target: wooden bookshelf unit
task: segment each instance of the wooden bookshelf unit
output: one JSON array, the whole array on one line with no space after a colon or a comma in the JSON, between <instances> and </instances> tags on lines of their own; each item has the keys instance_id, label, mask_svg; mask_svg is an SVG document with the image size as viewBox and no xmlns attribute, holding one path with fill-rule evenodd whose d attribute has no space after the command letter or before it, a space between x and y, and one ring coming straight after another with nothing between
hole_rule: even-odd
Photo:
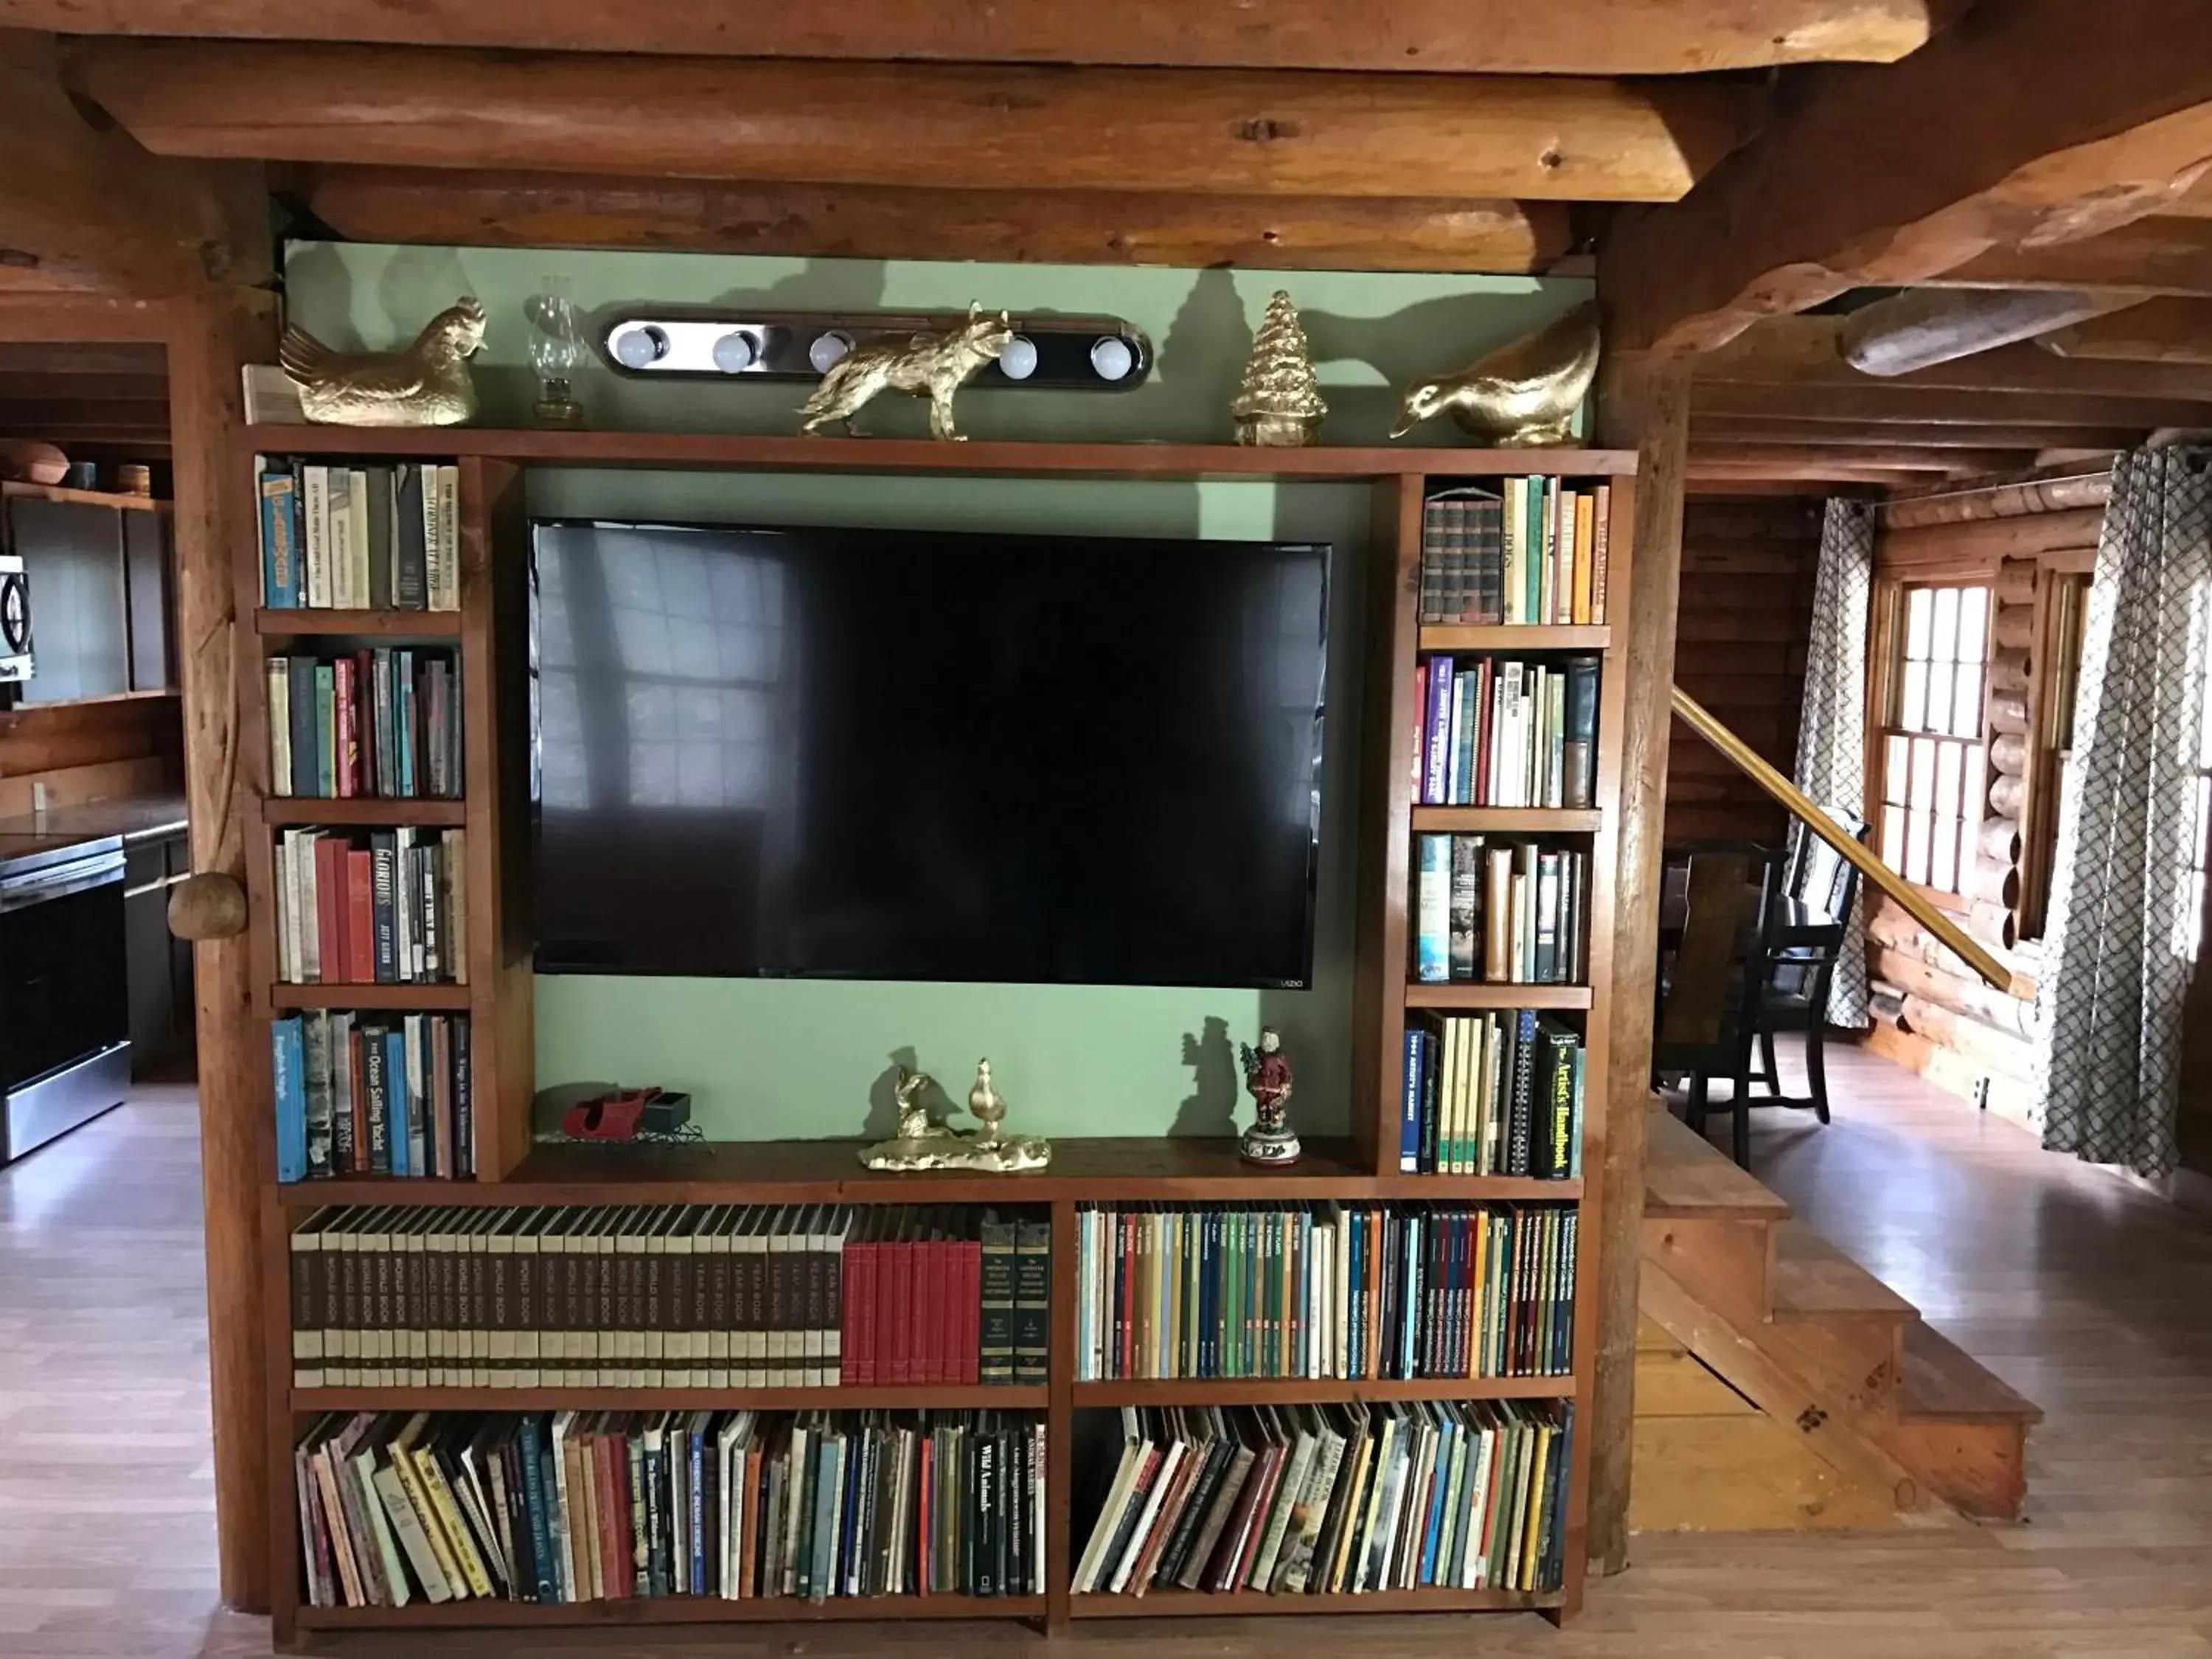
<instances>
[{"instance_id":1,"label":"wooden bookshelf unit","mask_svg":"<svg viewBox=\"0 0 2212 1659\"><path fill-rule=\"evenodd\" d=\"M263 680L241 687L241 765L256 798L247 859L256 1019L303 1007L467 1012L474 1031L476 1180L274 1181L274 1107L264 1110L262 1235L272 1615L280 1644L305 1632L910 1619L1023 1619L1058 1629L1078 1619L1319 1613L1576 1611L1583 1594L1606 1116L1610 937L1613 932L1635 455L1597 450L1255 449L1214 446L973 442L465 429L390 431L263 427L240 433L234 465L247 473L258 456L458 462L461 602L457 613L264 609L258 550L237 550L236 604L264 653L342 642L442 641L460 655L465 786L461 800L300 800L273 793ZM528 549L523 467L648 467L1037 478L1332 481L1364 487L1371 502L1363 603L1342 605L1336 626L1362 628L1364 691L1356 745L1359 759L1350 1135L1308 1141L1303 1161L1284 1172L1248 1168L1223 1140L1062 1139L1048 1170L1024 1176L871 1174L843 1140L606 1148L531 1143L533 1052L523 663ZM649 1410L1006 1407L1041 1413L1048 1423L1044 1595L988 1599L937 1595L818 1601L674 1597L554 1606L495 1600L391 1608L304 1606L291 1444L316 1414L350 1410ZM1018 1204L1048 1206L1054 1237L1048 1382L1031 1386L753 1389L293 1389L288 1236L315 1206L362 1203L542 1206L700 1203ZM1569 1401L1577 1413L1564 1510L1564 1582L1556 1592L1424 1589L1322 1595L1158 1590L1142 1597L1070 1594L1087 1517L1074 1512L1073 1414L1116 1407L1441 1400ZM1580 1206L1570 1376L1443 1380L1076 1381L1077 1212L1085 1204L1269 1200L1552 1201ZM1417 1009L1566 1010L1584 1029L1584 1108L1579 1180L1401 1174L1398 1160L1406 1018ZM272 846L286 827L343 827L443 826L466 830L468 898L465 985L279 984ZM1600 654L1595 803L1577 810L1416 806L1411 781L1416 663L1425 651ZM1608 626L1422 628L1416 613L1425 493L1430 487L1530 473L1611 483ZM1588 983L1416 985L1408 963L1411 860L1418 831L1540 835L1590 854Z\"/></svg>"}]
</instances>

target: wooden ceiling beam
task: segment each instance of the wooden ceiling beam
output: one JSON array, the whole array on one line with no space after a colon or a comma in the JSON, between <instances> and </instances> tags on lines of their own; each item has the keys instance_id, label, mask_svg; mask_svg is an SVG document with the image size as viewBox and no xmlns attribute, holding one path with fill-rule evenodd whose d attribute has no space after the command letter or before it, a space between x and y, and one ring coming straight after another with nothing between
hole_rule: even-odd
<instances>
[{"instance_id":1,"label":"wooden ceiling beam","mask_svg":"<svg viewBox=\"0 0 2212 1659\"><path fill-rule=\"evenodd\" d=\"M210 168L150 155L126 134L94 125L69 97L59 80L52 43L43 37L0 31L0 109L6 109L5 165L0 167L0 269L19 296L45 290L155 296L180 292L211 279L255 282L267 273L270 252L265 204L258 192L258 167Z\"/></svg>"},{"instance_id":2,"label":"wooden ceiling beam","mask_svg":"<svg viewBox=\"0 0 2212 1659\"><path fill-rule=\"evenodd\" d=\"M2157 210L2196 181L2212 156L2212 54L2187 48L2202 33L2202 0L2118 0L2092 8L2074 0L2016 0L1976 9L1904 61L1877 72L1822 67L1802 71L1762 134L1715 168L1687 198L1668 208L1621 212L1607 236L1607 264L1658 274L1615 302L1610 323L1616 349L1710 350L1765 316L1803 310L1856 286L1916 284L1998 246L2056 242L2100 233Z\"/></svg>"},{"instance_id":3,"label":"wooden ceiling beam","mask_svg":"<svg viewBox=\"0 0 2212 1659\"><path fill-rule=\"evenodd\" d=\"M118 38L76 40L69 52L70 82L158 155L564 172L922 188L1168 191L1218 196L1402 197L1412 184L1434 198L1674 200L1739 143L1756 110L1756 90L1731 82L1111 68L1087 69L489 52L454 49Z\"/></svg>"},{"instance_id":4,"label":"wooden ceiling beam","mask_svg":"<svg viewBox=\"0 0 2212 1659\"><path fill-rule=\"evenodd\" d=\"M1115 4L1066 4L1064 0L997 0L990 6L917 3L917 0L847 0L841 5L762 5L721 0L647 8L605 0L444 0L431 5L397 5L380 0L0 0L0 24L76 33L225 37L661 54L1440 72L1628 75L1686 73L1820 60L1891 62L1925 44L1933 28L1962 8L1954 0L1273 0L1262 6L1192 4L1187 0L1121 0Z\"/></svg>"},{"instance_id":5,"label":"wooden ceiling beam","mask_svg":"<svg viewBox=\"0 0 2212 1659\"><path fill-rule=\"evenodd\" d=\"M1978 289L2068 289L2144 298L2166 294L2212 298L2212 220L2160 215L2099 235L2045 246L1995 249L1927 280L1927 286Z\"/></svg>"},{"instance_id":6,"label":"wooden ceiling beam","mask_svg":"<svg viewBox=\"0 0 2212 1659\"><path fill-rule=\"evenodd\" d=\"M1259 268L1523 273L1540 271L1571 249L1574 234L1565 203L1339 198L1243 198L1066 191L977 191L747 183L424 168L319 167L300 169L294 192L319 222L349 240L386 243L667 250L777 255Z\"/></svg>"},{"instance_id":7,"label":"wooden ceiling beam","mask_svg":"<svg viewBox=\"0 0 2212 1659\"><path fill-rule=\"evenodd\" d=\"M1692 477L1747 477L1850 479L1871 473L1905 473L1946 476L1996 470L2021 464L2027 452L2010 450L1927 450L1905 447L1824 448L1817 446L1762 445L1711 442L1699 439L1691 447L1689 466Z\"/></svg>"},{"instance_id":8,"label":"wooden ceiling beam","mask_svg":"<svg viewBox=\"0 0 2212 1659\"><path fill-rule=\"evenodd\" d=\"M1694 380L1692 408L1698 416L1747 419L1790 418L1855 422L1895 421L1923 423L2160 427L2212 417L2212 374L2202 379L2198 396L2190 398L2136 398L1920 387L1912 384L1864 379L1857 385L1758 386Z\"/></svg>"},{"instance_id":9,"label":"wooden ceiling beam","mask_svg":"<svg viewBox=\"0 0 2212 1659\"><path fill-rule=\"evenodd\" d=\"M2168 370L2186 366L2200 373L2212 368L2212 300L2171 298L2151 301L2109 316L2087 321L2045 335L2037 342L2049 357L2071 369L2098 369L2124 362L2149 373L2155 365Z\"/></svg>"},{"instance_id":10,"label":"wooden ceiling beam","mask_svg":"<svg viewBox=\"0 0 2212 1659\"><path fill-rule=\"evenodd\" d=\"M1842 360L1837 341L1843 319L1834 316L1790 316L1766 319L1729 343L1698 357L1693 380L1699 392L1714 386L1828 388L1887 394L1923 390L2019 392L2043 395L2193 400L2212 393L2212 376L2198 368L2056 357L2033 343L2008 346L1883 380L1867 376ZM2087 327L2116 327L2121 318L2143 315L2164 302L2152 301Z\"/></svg>"},{"instance_id":11,"label":"wooden ceiling beam","mask_svg":"<svg viewBox=\"0 0 2212 1659\"><path fill-rule=\"evenodd\" d=\"M1747 418L1702 416L1692 408L1692 437L1697 443L1779 444L1854 448L1869 447L2033 451L2058 448L2106 449L2130 447L2142 440L2149 428L2134 426L2050 426L1991 423L1979 424L1892 421L1857 422L1795 418Z\"/></svg>"}]
</instances>

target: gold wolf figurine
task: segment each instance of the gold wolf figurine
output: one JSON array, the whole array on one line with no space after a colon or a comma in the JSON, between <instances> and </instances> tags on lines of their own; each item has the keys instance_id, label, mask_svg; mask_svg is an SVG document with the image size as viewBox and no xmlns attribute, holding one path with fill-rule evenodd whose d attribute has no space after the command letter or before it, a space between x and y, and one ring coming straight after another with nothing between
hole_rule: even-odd
<instances>
[{"instance_id":1,"label":"gold wolf figurine","mask_svg":"<svg viewBox=\"0 0 2212 1659\"><path fill-rule=\"evenodd\" d=\"M931 434L939 440L965 441L954 426L952 402L955 392L988 362L996 360L1014 337L1007 313L983 315L978 304L971 303L967 321L946 331L917 333L903 343L887 341L857 348L833 365L800 410L802 433L814 433L835 420L853 434L853 416L880 392L895 390L929 398Z\"/></svg>"}]
</instances>

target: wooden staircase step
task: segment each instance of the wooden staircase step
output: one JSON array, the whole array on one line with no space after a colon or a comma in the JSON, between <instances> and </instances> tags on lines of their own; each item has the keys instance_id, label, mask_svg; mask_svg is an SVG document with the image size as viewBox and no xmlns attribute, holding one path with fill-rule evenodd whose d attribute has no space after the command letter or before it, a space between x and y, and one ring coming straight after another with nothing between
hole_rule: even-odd
<instances>
[{"instance_id":1,"label":"wooden staircase step","mask_svg":"<svg viewBox=\"0 0 2212 1659\"><path fill-rule=\"evenodd\" d=\"M1790 1219L1777 1224L1770 1293L1773 1316L1777 1321L1844 1317L1917 1322L1917 1308L1803 1224Z\"/></svg>"},{"instance_id":2,"label":"wooden staircase step","mask_svg":"<svg viewBox=\"0 0 2212 1659\"><path fill-rule=\"evenodd\" d=\"M1898 1403L1901 1420L2033 1424L2041 1421L2043 1412L1935 1329L1920 1322L1904 1333L1902 1367Z\"/></svg>"},{"instance_id":3,"label":"wooden staircase step","mask_svg":"<svg viewBox=\"0 0 2212 1659\"><path fill-rule=\"evenodd\" d=\"M1657 1102L1649 1108L1644 1215L1648 1218L1783 1220L1791 1213L1786 1203Z\"/></svg>"}]
</instances>

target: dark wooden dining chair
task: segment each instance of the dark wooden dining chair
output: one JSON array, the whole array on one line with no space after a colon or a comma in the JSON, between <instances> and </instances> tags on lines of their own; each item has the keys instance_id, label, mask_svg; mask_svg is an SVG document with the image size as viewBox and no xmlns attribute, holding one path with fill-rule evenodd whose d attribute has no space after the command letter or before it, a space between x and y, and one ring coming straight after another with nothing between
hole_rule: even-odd
<instances>
[{"instance_id":1,"label":"dark wooden dining chair","mask_svg":"<svg viewBox=\"0 0 2212 1659\"><path fill-rule=\"evenodd\" d=\"M1791 846L1783 887L1784 911L1776 931L1783 935L1770 959L1757 1001L1754 1024L1761 1067L1756 1076L1774 1102L1810 1108L1822 1125L1832 1121L1823 1055L1833 978L1858 892L1860 871L1802 822L1793 822ZM1775 1036L1793 1030L1804 1032L1808 1097L1792 1101L1782 1095L1775 1051ZM1869 822L1840 808L1823 807L1828 817L1864 846L1871 839Z\"/></svg>"},{"instance_id":2,"label":"dark wooden dining chair","mask_svg":"<svg viewBox=\"0 0 2212 1659\"><path fill-rule=\"evenodd\" d=\"M1653 1054L1654 1076L1686 1078L1688 1123L1703 1133L1713 1079L1724 1077L1731 1085L1732 1156L1747 1167L1753 1056L1761 989L1771 953L1769 939L1786 860L1784 850L1750 842L1715 840L1688 842L1672 851L1684 874L1679 936L1661 971Z\"/></svg>"}]
</instances>

